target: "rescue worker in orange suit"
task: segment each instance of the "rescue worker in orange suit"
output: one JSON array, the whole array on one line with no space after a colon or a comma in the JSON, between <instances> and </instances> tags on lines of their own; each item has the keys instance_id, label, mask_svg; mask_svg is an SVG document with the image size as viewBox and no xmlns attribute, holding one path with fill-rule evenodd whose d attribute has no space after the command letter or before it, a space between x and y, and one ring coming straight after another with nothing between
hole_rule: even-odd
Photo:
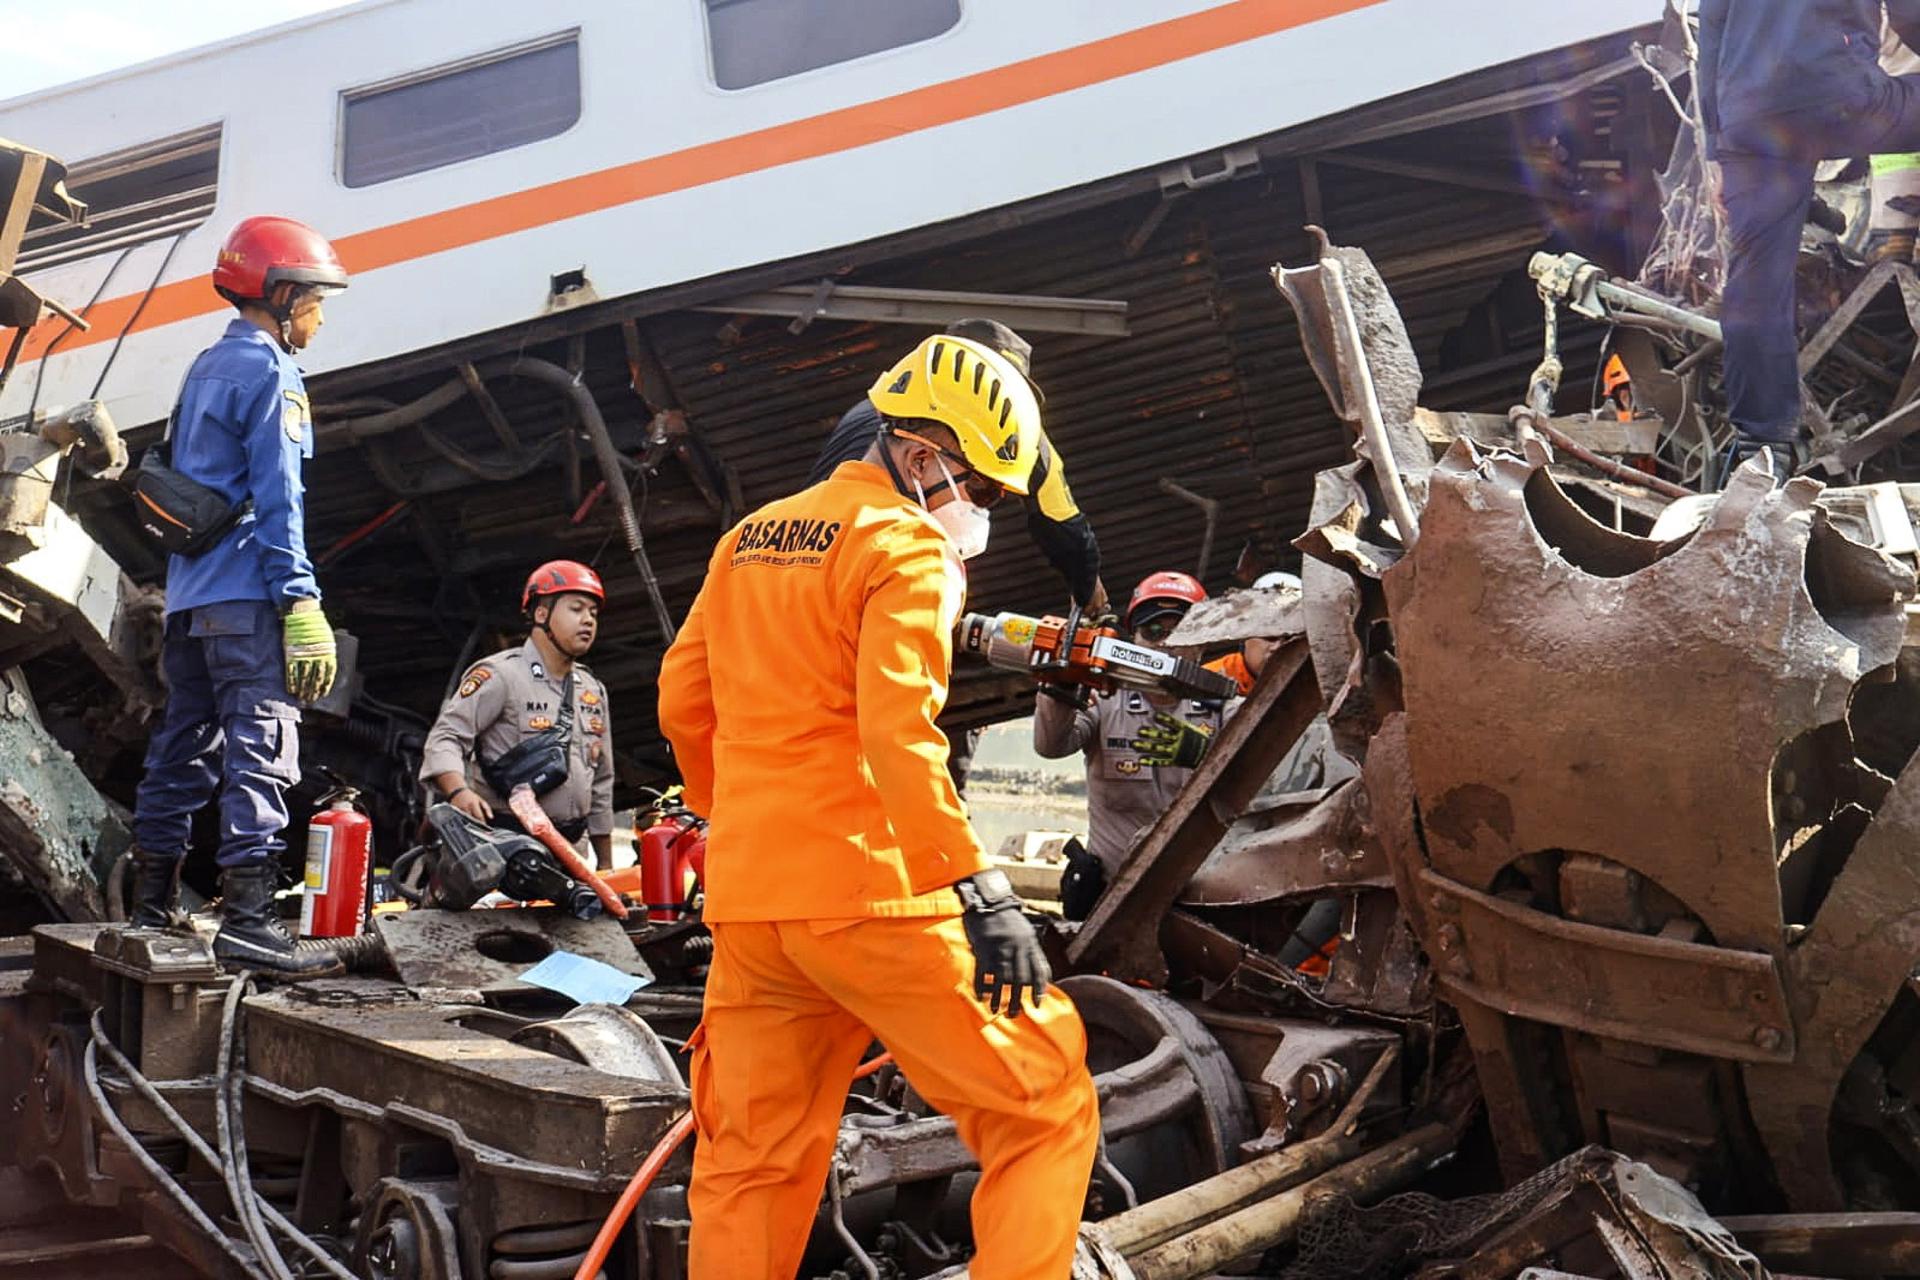
<instances>
[{"instance_id":1,"label":"rescue worker in orange suit","mask_svg":"<svg viewBox=\"0 0 1920 1280\"><path fill-rule=\"evenodd\" d=\"M1063 461L1043 430L1038 435L1026 509L1026 529L1035 547L1066 582L1072 599L1091 617L1102 617L1109 612L1108 594L1100 576L1100 549L1088 517L1080 510L1067 483ZM806 482L819 483L844 462L863 457L881 430L881 417L869 399L863 398L843 415L823 445ZM954 322L945 332L987 346L1013 364L1026 379L1042 406L1045 398L1031 374L1032 346L1011 328L990 319L968 318ZM952 743L949 765L957 787L964 791L981 730L970 729Z\"/></svg>"},{"instance_id":2,"label":"rescue worker in orange suit","mask_svg":"<svg viewBox=\"0 0 1920 1280\"><path fill-rule=\"evenodd\" d=\"M594 642L605 593L599 574L584 564L559 559L539 566L524 585L520 606L533 625L524 643L473 663L439 713L425 741L420 777L438 796L477 822L520 830L499 785L510 786L522 757L536 764L548 740L565 739L566 777L536 797L560 834L569 841L589 840L600 871L612 870L614 772L609 704L606 686L580 661Z\"/></svg>"},{"instance_id":3,"label":"rescue worker in orange suit","mask_svg":"<svg viewBox=\"0 0 1920 1280\"><path fill-rule=\"evenodd\" d=\"M1205 663L1206 668L1232 678L1236 683L1239 697L1250 695L1267 660L1281 643L1277 638L1255 637L1243 640L1241 649ZM1297 598L1302 592L1301 580L1296 575L1282 571L1273 571L1262 575L1251 584L1254 591L1289 590ZM1156 726L1164 736L1170 726ZM1168 749L1175 752L1179 749L1177 742ZM1177 739L1185 736L1175 733Z\"/></svg>"},{"instance_id":4,"label":"rescue worker in orange suit","mask_svg":"<svg viewBox=\"0 0 1920 1280\"><path fill-rule=\"evenodd\" d=\"M847 1084L871 1041L878 1038L925 1100L950 1116L983 1170L972 1200L975 1280L1058 1280L1068 1274L1099 1128L1082 1021L1051 978L1035 934L1003 872L990 870L946 769L948 743L935 723L949 686L952 635L966 588L962 561L985 548L991 502L1028 488L1040 411L1019 371L986 346L944 335L929 339L879 378L869 394L885 428L861 459L840 464L827 480L759 509L718 542L703 587L658 674L660 723L678 758L689 806L710 816L705 916L715 941L702 1022L690 1045L693 1110L699 1136L690 1191L692 1280L791 1280L802 1256L832 1160Z\"/></svg>"},{"instance_id":5,"label":"rescue worker in orange suit","mask_svg":"<svg viewBox=\"0 0 1920 1280\"><path fill-rule=\"evenodd\" d=\"M1221 705L1122 688L1088 698L1083 688L1042 684L1033 719L1033 747L1040 756L1053 759L1084 752L1087 770L1089 837L1084 851L1070 845L1061 887L1063 913L1070 919L1083 919L1131 849L1139 832L1160 815L1185 783L1192 769L1150 759L1147 753L1156 744L1141 735L1161 722L1219 727ZM1163 642L1192 605L1207 598L1204 587L1190 574L1164 570L1144 578L1131 596L1124 622L1131 635L1148 645Z\"/></svg>"}]
</instances>

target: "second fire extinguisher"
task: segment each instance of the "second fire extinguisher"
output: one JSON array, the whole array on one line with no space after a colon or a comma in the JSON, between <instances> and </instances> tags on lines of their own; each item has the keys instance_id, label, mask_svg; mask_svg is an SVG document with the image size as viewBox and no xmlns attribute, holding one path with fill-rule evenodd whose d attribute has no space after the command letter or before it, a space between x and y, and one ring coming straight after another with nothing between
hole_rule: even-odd
<instances>
[{"instance_id":1,"label":"second fire extinguisher","mask_svg":"<svg viewBox=\"0 0 1920 1280\"><path fill-rule=\"evenodd\" d=\"M305 882L299 933L308 938L356 937L364 930L372 871L372 821L356 807L357 790L341 787L321 797L320 806L308 825Z\"/></svg>"}]
</instances>

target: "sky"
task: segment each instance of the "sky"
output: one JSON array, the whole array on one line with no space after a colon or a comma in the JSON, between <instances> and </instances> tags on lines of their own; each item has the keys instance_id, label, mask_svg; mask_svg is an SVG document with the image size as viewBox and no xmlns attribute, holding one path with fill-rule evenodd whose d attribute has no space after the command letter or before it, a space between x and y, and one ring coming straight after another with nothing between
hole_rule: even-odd
<instances>
[{"instance_id":1,"label":"sky","mask_svg":"<svg viewBox=\"0 0 1920 1280\"><path fill-rule=\"evenodd\" d=\"M0 0L0 101L342 6L343 0Z\"/></svg>"}]
</instances>

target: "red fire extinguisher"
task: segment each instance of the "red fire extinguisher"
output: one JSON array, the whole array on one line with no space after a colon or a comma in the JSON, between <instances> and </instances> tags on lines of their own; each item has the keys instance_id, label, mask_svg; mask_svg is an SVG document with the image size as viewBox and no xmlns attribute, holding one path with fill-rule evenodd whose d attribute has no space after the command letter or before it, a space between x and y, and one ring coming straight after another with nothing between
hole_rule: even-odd
<instances>
[{"instance_id":1,"label":"red fire extinguisher","mask_svg":"<svg viewBox=\"0 0 1920 1280\"><path fill-rule=\"evenodd\" d=\"M642 876L642 891L649 921L674 922L691 914L697 907L704 868L705 823L690 814L683 813L652 824L640 832L638 855Z\"/></svg>"},{"instance_id":2,"label":"red fire extinguisher","mask_svg":"<svg viewBox=\"0 0 1920 1280\"><path fill-rule=\"evenodd\" d=\"M372 864L372 824L370 818L356 807L357 791L343 786L319 799L323 808L314 815L308 826L305 883L300 924L301 937L330 938L358 936L364 929Z\"/></svg>"}]
</instances>

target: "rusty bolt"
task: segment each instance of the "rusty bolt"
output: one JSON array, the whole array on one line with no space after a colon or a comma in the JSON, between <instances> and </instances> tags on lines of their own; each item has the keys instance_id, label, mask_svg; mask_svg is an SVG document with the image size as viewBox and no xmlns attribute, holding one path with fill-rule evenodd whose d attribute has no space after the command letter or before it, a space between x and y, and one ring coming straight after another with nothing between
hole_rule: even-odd
<instances>
[{"instance_id":1,"label":"rusty bolt","mask_svg":"<svg viewBox=\"0 0 1920 1280\"><path fill-rule=\"evenodd\" d=\"M1343 853L1336 849L1329 849L1322 853L1321 861L1324 871L1331 875L1338 875L1345 869L1346 859Z\"/></svg>"},{"instance_id":2,"label":"rusty bolt","mask_svg":"<svg viewBox=\"0 0 1920 1280\"><path fill-rule=\"evenodd\" d=\"M1436 940L1439 951L1448 952L1456 950L1462 941L1461 929L1455 924L1449 923L1441 926L1438 931Z\"/></svg>"},{"instance_id":3,"label":"rusty bolt","mask_svg":"<svg viewBox=\"0 0 1920 1280\"><path fill-rule=\"evenodd\" d=\"M1772 1026L1762 1025L1754 1029L1751 1039L1762 1050L1769 1053L1777 1051L1784 1042L1784 1034L1780 1029Z\"/></svg>"},{"instance_id":4,"label":"rusty bolt","mask_svg":"<svg viewBox=\"0 0 1920 1280\"><path fill-rule=\"evenodd\" d=\"M1437 911L1443 911L1447 909L1449 902L1447 896L1436 891L1428 898L1428 906Z\"/></svg>"},{"instance_id":5,"label":"rusty bolt","mask_svg":"<svg viewBox=\"0 0 1920 1280\"><path fill-rule=\"evenodd\" d=\"M1337 1098L1344 1092L1346 1073L1337 1063L1325 1058L1308 1063L1296 1077L1295 1088L1302 1105L1313 1106Z\"/></svg>"}]
</instances>

